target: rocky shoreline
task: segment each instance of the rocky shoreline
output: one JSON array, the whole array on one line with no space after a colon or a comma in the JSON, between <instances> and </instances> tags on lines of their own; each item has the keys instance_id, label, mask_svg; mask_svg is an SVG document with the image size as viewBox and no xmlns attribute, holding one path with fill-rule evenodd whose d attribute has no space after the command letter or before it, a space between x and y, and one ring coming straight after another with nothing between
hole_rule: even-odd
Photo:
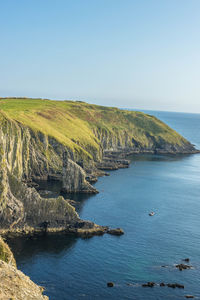
<instances>
[{"instance_id":1,"label":"rocky shoreline","mask_svg":"<svg viewBox=\"0 0 200 300\"><path fill-rule=\"evenodd\" d=\"M106 226L101 226L89 221L82 220L69 200L59 196L55 198L46 198L41 196L36 189L38 185L36 181L38 179L59 181L62 186L61 191L68 193L78 193L97 194L97 190L92 184L96 182L99 176L108 176L107 171L129 167L130 162L127 158L131 155L145 153L171 155L200 153L193 145L161 121L152 116L141 113L97 106L84 103L64 102L46 100L16 99L1 99L0 126L0 235L20 235L49 234L59 233L70 234L86 238L96 235L111 234L118 236L124 234L123 229L119 228L113 229ZM2 270L8 267L1 262ZM11 270L10 276L15 280L11 273L14 272L23 277L15 271ZM38 299L48 299L38 294ZM30 285L24 276L23 281ZM27 109L24 114L24 104ZM20 299L26 299L23 295ZM41 293L36 287L37 292Z\"/></svg>"}]
</instances>

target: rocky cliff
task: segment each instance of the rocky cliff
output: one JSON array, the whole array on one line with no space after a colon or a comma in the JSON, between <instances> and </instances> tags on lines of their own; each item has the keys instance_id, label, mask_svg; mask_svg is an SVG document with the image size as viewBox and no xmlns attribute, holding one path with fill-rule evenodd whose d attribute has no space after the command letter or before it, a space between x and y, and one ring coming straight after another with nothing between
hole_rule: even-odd
<instances>
[{"instance_id":1,"label":"rocky cliff","mask_svg":"<svg viewBox=\"0 0 200 300\"><path fill-rule=\"evenodd\" d=\"M125 111L114 108L104 107L77 102L67 101L55 101L36 99L0 99L0 227L0 231L21 231L28 232L36 230L41 231L67 230L67 232L106 232L105 228L87 222L83 224L76 212L69 202L62 197L47 199L42 198L32 186L35 179L56 180L62 181L63 189L66 192L96 193L97 191L89 182L94 182L104 169L116 169L120 167L128 167L128 161L123 158L132 153L148 152L153 153L196 153L195 147L173 130L159 120L152 116L137 112Z\"/></svg>"},{"instance_id":2,"label":"rocky cliff","mask_svg":"<svg viewBox=\"0 0 200 300\"><path fill-rule=\"evenodd\" d=\"M24 275L21 271L17 270L15 260L11 251L8 246L0 236L0 299L7 300L13 299L18 300L24 299L25 300L37 299L38 300L48 300L49 298L43 295L43 288L37 285L31 281L29 277Z\"/></svg>"}]
</instances>

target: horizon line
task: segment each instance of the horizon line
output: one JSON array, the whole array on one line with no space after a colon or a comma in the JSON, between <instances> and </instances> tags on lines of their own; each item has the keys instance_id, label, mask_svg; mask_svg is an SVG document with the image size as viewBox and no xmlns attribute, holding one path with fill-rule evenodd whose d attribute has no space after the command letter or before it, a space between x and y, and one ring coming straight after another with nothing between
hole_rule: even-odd
<instances>
[{"instance_id":1,"label":"horizon line","mask_svg":"<svg viewBox=\"0 0 200 300\"><path fill-rule=\"evenodd\" d=\"M86 101L88 100L84 100L66 99L51 98L41 97L36 97L18 96L2 96L4 97L0 97L0 99L37 99L42 100L59 101L69 101L80 102L84 102L90 104L92 104L101 106L114 107L120 109L126 110L143 111L151 111L162 112L177 113L194 114L200 114L200 112L193 112L179 111L156 109L140 108L126 107L122 107L106 104L90 103Z\"/></svg>"}]
</instances>

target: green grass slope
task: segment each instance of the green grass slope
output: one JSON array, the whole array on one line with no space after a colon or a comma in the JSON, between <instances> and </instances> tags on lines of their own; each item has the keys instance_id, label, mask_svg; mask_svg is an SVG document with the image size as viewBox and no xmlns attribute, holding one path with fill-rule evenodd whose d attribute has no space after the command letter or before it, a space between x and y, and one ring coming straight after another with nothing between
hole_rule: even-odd
<instances>
[{"instance_id":1,"label":"green grass slope","mask_svg":"<svg viewBox=\"0 0 200 300\"><path fill-rule=\"evenodd\" d=\"M112 107L108 107L93 105L78 101L59 101L25 98L0 98L0 111L1 115L0 122L2 123L3 117L19 122L35 131L37 131L54 138L59 142L68 147L74 151L79 152L91 158L93 153L99 151L100 145L100 138L97 133L119 137L124 134L132 140L136 141L142 147L148 147L149 143L149 136L153 137L155 141L159 142L160 140L173 145L181 145L189 143L175 131L165 124L153 116L145 114L141 112L122 110Z\"/></svg>"}]
</instances>

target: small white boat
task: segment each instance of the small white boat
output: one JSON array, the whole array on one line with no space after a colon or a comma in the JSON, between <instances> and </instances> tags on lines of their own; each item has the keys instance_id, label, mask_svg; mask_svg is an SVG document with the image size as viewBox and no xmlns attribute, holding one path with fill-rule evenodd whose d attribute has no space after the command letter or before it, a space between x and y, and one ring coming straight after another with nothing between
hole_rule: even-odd
<instances>
[{"instance_id":1,"label":"small white boat","mask_svg":"<svg viewBox=\"0 0 200 300\"><path fill-rule=\"evenodd\" d=\"M149 216L154 216L155 215L155 211L154 213L153 211L149 213Z\"/></svg>"}]
</instances>

